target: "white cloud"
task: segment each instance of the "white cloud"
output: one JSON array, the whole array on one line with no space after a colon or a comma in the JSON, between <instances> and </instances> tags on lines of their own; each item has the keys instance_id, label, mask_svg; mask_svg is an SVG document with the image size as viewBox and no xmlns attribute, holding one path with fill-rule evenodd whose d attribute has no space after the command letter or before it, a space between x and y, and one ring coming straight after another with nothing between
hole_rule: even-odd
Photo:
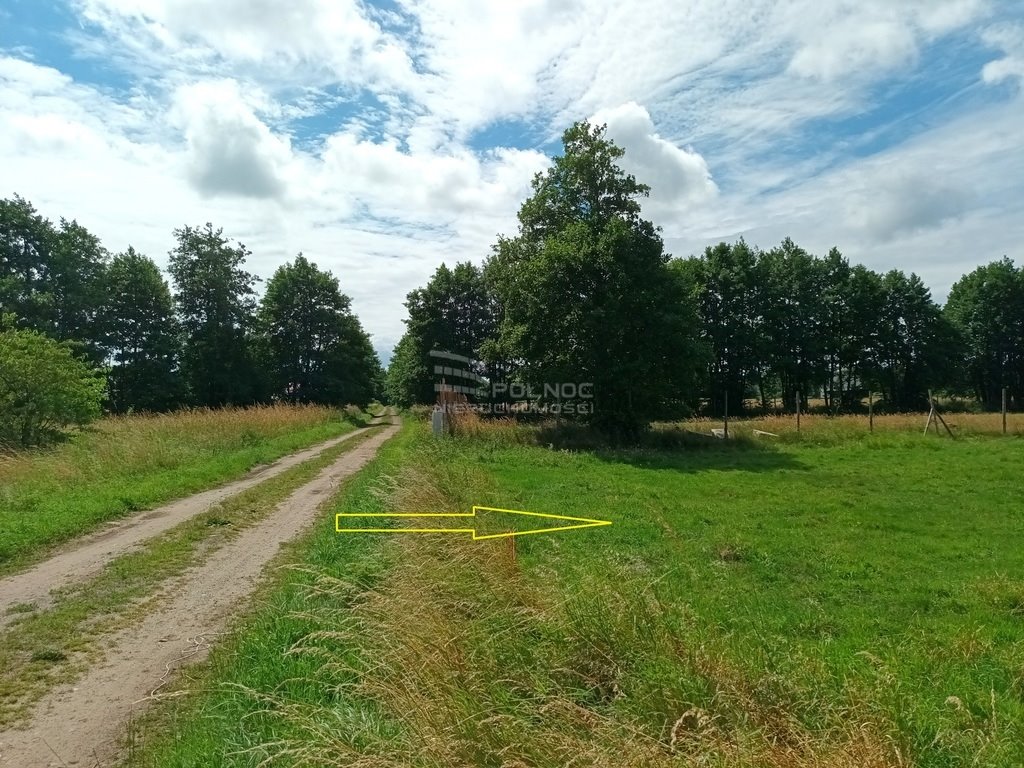
<instances>
[{"instance_id":1,"label":"white cloud","mask_svg":"<svg viewBox=\"0 0 1024 768\"><path fill-rule=\"evenodd\" d=\"M789 64L789 72L831 83L845 76L872 76L909 66L917 58L921 45L970 22L985 12L984 0L875 0L842 0L832 3L788 4L786 12L799 45Z\"/></svg>"},{"instance_id":2,"label":"white cloud","mask_svg":"<svg viewBox=\"0 0 1024 768\"><path fill-rule=\"evenodd\" d=\"M224 194L258 198L281 198L285 196L287 167L293 160L289 141L276 135L259 119L241 91L239 84L232 80L199 83L178 89L174 99L174 116L183 129L188 148L188 175L197 190L205 196Z\"/></svg>"},{"instance_id":3,"label":"white cloud","mask_svg":"<svg viewBox=\"0 0 1024 768\"><path fill-rule=\"evenodd\" d=\"M997 83L1008 79L1017 78L1024 84L1024 25L1011 25L1007 24L993 27L987 30L983 36L986 42L992 47L1001 49L1005 55L1001 58L990 62L985 65L982 71L983 80L987 83Z\"/></svg>"},{"instance_id":4,"label":"white cloud","mask_svg":"<svg viewBox=\"0 0 1024 768\"><path fill-rule=\"evenodd\" d=\"M135 56L162 55L174 58L177 68L257 70L278 81L319 78L358 86L369 85L385 88L409 88L415 79L410 58L399 42L383 31L356 0L215 0L78 0L83 18L106 29L120 41L131 46Z\"/></svg>"},{"instance_id":5,"label":"white cloud","mask_svg":"<svg viewBox=\"0 0 1024 768\"><path fill-rule=\"evenodd\" d=\"M652 188L648 215L657 218L677 214L692 205L706 202L717 194L717 188L704 158L692 149L679 147L659 135L647 110L633 101L620 106L599 112L590 119L595 124L607 124L607 135L626 151L621 166Z\"/></svg>"},{"instance_id":6,"label":"white cloud","mask_svg":"<svg viewBox=\"0 0 1024 768\"><path fill-rule=\"evenodd\" d=\"M844 19L827 28L827 32L801 46L789 63L789 70L797 75L817 78L826 82L833 82L852 71L879 70L889 70L911 63L917 55L917 44L913 30L907 25L899 23L895 18L866 21L859 19Z\"/></svg>"}]
</instances>

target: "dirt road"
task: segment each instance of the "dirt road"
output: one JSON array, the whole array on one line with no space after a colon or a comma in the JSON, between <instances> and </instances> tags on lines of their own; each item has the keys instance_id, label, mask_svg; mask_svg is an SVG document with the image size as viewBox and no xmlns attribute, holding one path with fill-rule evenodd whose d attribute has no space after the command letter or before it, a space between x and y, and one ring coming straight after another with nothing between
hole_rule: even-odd
<instances>
[{"instance_id":1,"label":"dirt road","mask_svg":"<svg viewBox=\"0 0 1024 768\"><path fill-rule=\"evenodd\" d=\"M286 471L363 432L355 431L321 443L257 469L238 480L117 522L96 533L82 538L28 570L0 580L0 629L17 617L6 613L14 605L32 604L38 609L45 609L51 602L50 593L95 574L115 559L136 549L146 541L209 509L214 505Z\"/></svg>"},{"instance_id":2,"label":"dirt road","mask_svg":"<svg viewBox=\"0 0 1024 768\"><path fill-rule=\"evenodd\" d=\"M205 657L211 637L224 630L231 616L239 610L256 587L264 567L277 553L281 545L297 536L315 520L319 505L342 480L360 470L376 453L379 447L399 430L397 425L387 426L322 471L314 480L296 490L270 514L165 588L169 596L137 624L110 636L105 658L73 683L51 691L35 706L26 729L0 731L0 767L5 768L38 768L53 766L108 766L116 759L125 725L166 677L168 671Z\"/></svg>"}]
</instances>

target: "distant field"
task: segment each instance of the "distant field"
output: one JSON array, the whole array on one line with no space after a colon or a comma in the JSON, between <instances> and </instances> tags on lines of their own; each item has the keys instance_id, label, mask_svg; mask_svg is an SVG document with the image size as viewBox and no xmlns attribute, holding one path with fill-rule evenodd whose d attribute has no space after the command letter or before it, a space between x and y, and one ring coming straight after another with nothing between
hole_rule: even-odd
<instances>
[{"instance_id":1,"label":"distant field","mask_svg":"<svg viewBox=\"0 0 1024 768\"><path fill-rule=\"evenodd\" d=\"M611 528L521 538L514 552L507 541L479 542L448 536L338 538L327 513L322 527L295 555L302 568L288 572L234 639L215 652L207 671L178 685L207 692L168 705L141 733L130 765L162 766L615 766L942 767L1024 764L1024 531L1021 439L969 436L956 442L908 431L809 442L713 442L685 450L572 452L531 445L535 435L504 424L460 440L434 441L423 424L414 424L336 499L332 511L463 511L476 504L612 519Z\"/></svg>"},{"instance_id":2,"label":"distant field","mask_svg":"<svg viewBox=\"0 0 1024 768\"><path fill-rule=\"evenodd\" d=\"M870 432L868 414L832 416L816 414L801 414L799 439L812 442L855 439ZM1002 435L1002 416L998 413L942 413L942 417L955 435ZM730 419L730 431L738 436L752 436L755 429L775 433L787 439L798 439L796 415L765 417ZM928 413L878 415L874 415L874 431L882 433L923 433ZM708 434L712 428L723 428L723 419L698 419L672 424L657 425L662 429L678 427ZM1012 436L1024 436L1024 413L1009 413L1007 417L1007 435ZM947 434L940 424L939 429L944 439Z\"/></svg>"},{"instance_id":3,"label":"distant field","mask_svg":"<svg viewBox=\"0 0 1024 768\"><path fill-rule=\"evenodd\" d=\"M172 415L109 417L51 450L0 456L0 573L47 547L85 532L101 522L178 497L184 496L241 474L256 465L273 460L298 449L354 429L353 416L332 408L276 406L244 409L182 411Z\"/></svg>"}]
</instances>

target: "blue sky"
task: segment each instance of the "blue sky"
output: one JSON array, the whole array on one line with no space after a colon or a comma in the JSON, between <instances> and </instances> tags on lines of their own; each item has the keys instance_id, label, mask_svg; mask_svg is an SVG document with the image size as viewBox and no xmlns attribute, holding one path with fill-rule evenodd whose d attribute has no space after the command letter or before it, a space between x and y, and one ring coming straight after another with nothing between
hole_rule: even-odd
<instances>
[{"instance_id":1,"label":"blue sky","mask_svg":"<svg viewBox=\"0 0 1024 768\"><path fill-rule=\"evenodd\" d=\"M511 233L531 178L558 149L559 133L577 118L607 122L609 134L626 149L625 166L653 188L644 212L659 225L673 254L690 255L712 242L740 237L768 248L787 236L817 253L837 245L853 262L919 272L940 300L962 272L1004 255L1019 259L1024 229L1024 3L1001 0L638 0L520 0L512 4L471 0L291 0L0 0L0 197L20 193L51 218L78 218L116 252L131 244L164 264L175 226L212 221L253 250L252 270L265 277L299 250L337 275L384 358L402 333L403 298L444 261L483 260L498 233Z\"/></svg>"}]
</instances>

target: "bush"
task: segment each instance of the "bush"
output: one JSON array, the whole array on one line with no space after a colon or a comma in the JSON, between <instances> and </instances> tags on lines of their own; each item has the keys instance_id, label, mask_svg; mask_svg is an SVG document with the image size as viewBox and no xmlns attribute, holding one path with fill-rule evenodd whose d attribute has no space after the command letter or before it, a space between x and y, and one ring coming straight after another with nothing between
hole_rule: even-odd
<instances>
[{"instance_id":1,"label":"bush","mask_svg":"<svg viewBox=\"0 0 1024 768\"><path fill-rule=\"evenodd\" d=\"M0 447L25 448L42 444L55 439L68 427L80 427L99 417L104 391L103 375L75 356L69 346L55 341L37 332L0 327Z\"/></svg>"}]
</instances>

